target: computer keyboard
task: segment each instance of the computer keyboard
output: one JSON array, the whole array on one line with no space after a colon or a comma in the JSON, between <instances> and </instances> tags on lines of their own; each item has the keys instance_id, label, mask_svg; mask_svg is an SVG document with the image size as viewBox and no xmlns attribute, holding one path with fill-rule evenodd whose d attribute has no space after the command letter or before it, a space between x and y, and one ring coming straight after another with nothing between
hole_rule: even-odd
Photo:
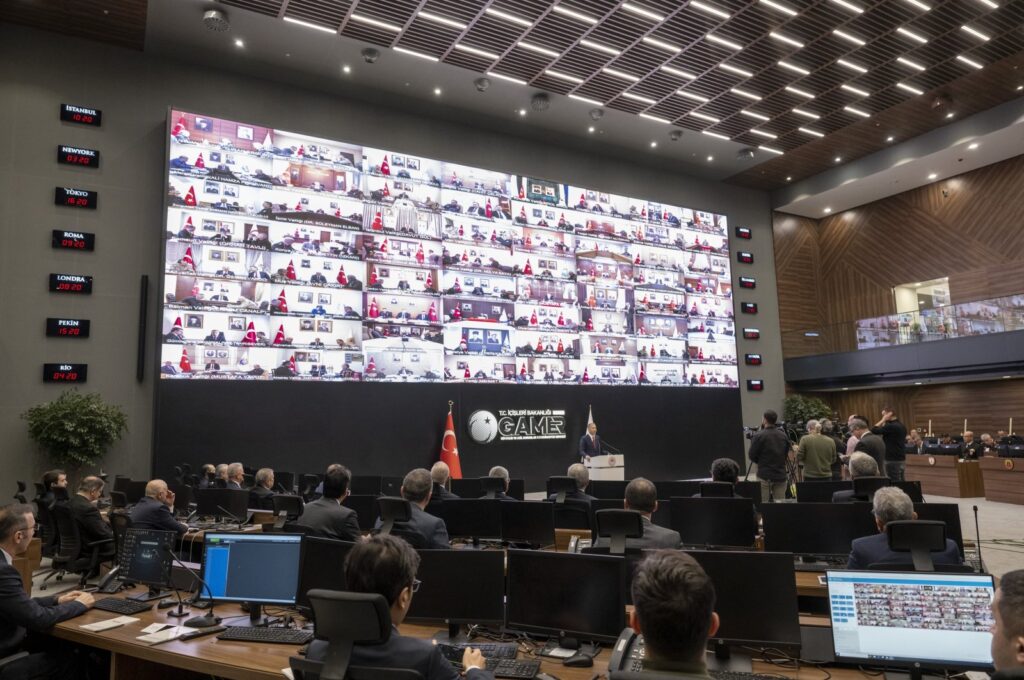
<instances>
[{"instance_id":1,"label":"computer keyboard","mask_svg":"<svg viewBox=\"0 0 1024 680\"><path fill-rule=\"evenodd\" d=\"M715 680L778 680L778 676L760 674L737 671L720 671L710 670L709 675Z\"/></svg>"},{"instance_id":2,"label":"computer keyboard","mask_svg":"<svg viewBox=\"0 0 1024 680\"><path fill-rule=\"evenodd\" d=\"M134 600L119 598L104 598L95 602L93 607L99 610L113 612L126 615L131 615L150 610L153 607L152 602L142 602Z\"/></svg>"},{"instance_id":3,"label":"computer keyboard","mask_svg":"<svg viewBox=\"0 0 1024 680\"><path fill-rule=\"evenodd\" d=\"M218 640L272 643L283 644L304 645L312 640L314 635L312 631L288 628L256 627L229 627L217 636Z\"/></svg>"},{"instance_id":4,"label":"computer keyboard","mask_svg":"<svg viewBox=\"0 0 1024 680\"><path fill-rule=\"evenodd\" d=\"M534 678L540 669L540 661L536 660L524 660L487 658L485 661L487 670L492 672L495 678L505 678L528 679Z\"/></svg>"},{"instance_id":5,"label":"computer keyboard","mask_svg":"<svg viewBox=\"0 0 1024 680\"><path fill-rule=\"evenodd\" d=\"M479 649L485 658L486 669L492 672L496 678L534 678L540 669L540 661L534 660L518 660L514 658L518 647L514 644L486 643L481 645L475 645L471 643L461 643L456 645L440 644L438 646L445 658L451 662L453 666L461 671L463 667L461 663L464 650L468 647L473 647ZM503 655L499 657L494 655Z\"/></svg>"},{"instance_id":6,"label":"computer keyboard","mask_svg":"<svg viewBox=\"0 0 1024 680\"><path fill-rule=\"evenodd\" d=\"M504 659L515 659L518 651L518 645L514 643L483 643L481 644L470 642L458 643L446 646L456 650L459 659L466 648L473 648L479 650L485 658Z\"/></svg>"}]
</instances>

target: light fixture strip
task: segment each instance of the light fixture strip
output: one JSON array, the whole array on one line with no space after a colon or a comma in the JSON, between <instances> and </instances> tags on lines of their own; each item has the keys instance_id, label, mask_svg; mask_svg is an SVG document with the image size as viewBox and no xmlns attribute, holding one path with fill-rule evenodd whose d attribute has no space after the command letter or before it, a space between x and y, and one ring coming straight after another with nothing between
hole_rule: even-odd
<instances>
[{"instance_id":1,"label":"light fixture strip","mask_svg":"<svg viewBox=\"0 0 1024 680\"><path fill-rule=\"evenodd\" d=\"M643 36L642 42L672 53L677 54L681 52L681 49L674 45L648 36Z\"/></svg>"},{"instance_id":2,"label":"light fixture strip","mask_svg":"<svg viewBox=\"0 0 1024 680\"><path fill-rule=\"evenodd\" d=\"M807 118L816 120L820 119L820 115L811 112L797 107L792 108L792 112Z\"/></svg>"},{"instance_id":3,"label":"light fixture strip","mask_svg":"<svg viewBox=\"0 0 1024 680\"><path fill-rule=\"evenodd\" d=\"M534 52L555 58L561 57L559 52L524 41L518 41L517 45L523 48Z\"/></svg>"},{"instance_id":4,"label":"light fixture strip","mask_svg":"<svg viewBox=\"0 0 1024 680\"><path fill-rule=\"evenodd\" d=\"M578 84L582 84L584 81L583 79L569 74L550 69L546 69L544 73L550 76Z\"/></svg>"},{"instance_id":5,"label":"light fixture strip","mask_svg":"<svg viewBox=\"0 0 1024 680\"><path fill-rule=\"evenodd\" d=\"M336 30L328 27L286 16L282 18L286 22L307 28L327 33L337 34Z\"/></svg>"},{"instance_id":6,"label":"light fixture strip","mask_svg":"<svg viewBox=\"0 0 1024 680\"><path fill-rule=\"evenodd\" d=\"M756 101L760 101L763 99L760 95L738 88L731 88L730 92L739 96Z\"/></svg>"},{"instance_id":7,"label":"light fixture strip","mask_svg":"<svg viewBox=\"0 0 1024 680\"><path fill-rule=\"evenodd\" d=\"M621 54L621 51L587 39L582 39L578 42L582 45L601 52L612 55L617 56Z\"/></svg>"},{"instance_id":8,"label":"light fixture strip","mask_svg":"<svg viewBox=\"0 0 1024 680\"><path fill-rule=\"evenodd\" d=\"M808 99L814 99L815 95L805 90L791 86L784 86L786 91L796 95L804 97Z\"/></svg>"},{"instance_id":9,"label":"light fixture strip","mask_svg":"<svg viewBox=\"0 0 1024 680\"><path fill-rule=\"evenodd\" d=\"M350 18L355 21L387 30L397 33L401 32L402 28L397 25L371 17L355 13L351 13Z\"/></svg>"},{"instance_id":10,"label":"light fixture strip","mask_svg":"<svg viewBox=\"0 0 1024 680\"><path fill-rule=\"evenodd\" d=\"M784 5L773 0L759 0L760 3L768 6L774 9L790 16L798 16L797 12L791 8Z\"/></svg>"},{"instance_id":11,"label":"light fixture strip","mask_svg":"<svg viewBox=\"0 0 1024 680\"><path fill-rule=\"evenodd\" d=\"M925 44L929 41L927 38L906 28L901 26L896 28L896 32L909 38L921 44Z\"/></svg>"},{"instance_id":12,"label":"light fixture strip","mask_svg":"<svg viewBox=\"0 0 1024 680\"><path fill-rule=\"evenodd\" d=\"M809 70L792 63L785 60L778 60L778 65L791 71L798 73L802 75L809 75L810 71Z\"/></svg>"},{"instance_id":13,"label":"light fixture strip","mask_svg":"<svg viewBox=\"0 0 1024 680\"><path fill-rule=\"evenodd\" d=\"M707 14L718 17L718 18L727 19L731 18L731 14L709 4L705 3L700 0L691 0L689 7L697 9Z\"/></svg>"},{"instance_id":14,"label":"light fixture strip","mask_svg":"<svg viewBox=\"0 0 1024 680\"><path fill-rule=\"evenodd\" d=\"M440 61L438 57L401 47L395 46L392 50L411 56L428 61L436 62Z\"/></svg>"},{"instance_id":15,"label":"light fixture strip","mask_svg":"<svg viewBox=\"0 0 1024 680\"><path fill-rule=\"evenodd\" d=\"M776 31L769 32L769 36L777 40L794 46L798 48L803 48L805 44L797 40L784 35Z\"/></svg>"},{"instance_id":16,"label":"light fixture strip","mask_svg":"<svg viewBox=\"0 0 1024 680\"><path fill-rule=\"evenodd\" d=\"M663 65L659 69L667 73L690 80L694 80L697 76L688 72L672 67Z\"/></svg>"},{"instance_id":17,"label":"light fixture strip","mask_svg":"<svg viewBox=\"0 0 1024 680\"><path fill-rule=\"evenodd\" d=\"M522 18L506 12L492 8L486 8L485 13L525 27L533 27L533 22L526 20Z\"/></svg>"},{"instance_id":18,"label":"light fixture strip","mask_svg":"<svg viewBox=\"0 0 1024 680\"><path fill-rule=\"evenodd\" d=\"M842 31L838 29L834 29L833 34L849 42L863 47L867 42L849 33Z\"/></svg>"},{"instance_id":19,"label":"light fixture strip","mask_svg":"<svg viewBox=\"0 0 1024 680\"><path fill-rule=\"evenodd\" d=\"M595 18L560 5L553 5L552 11L591 25L595 25L599 22Z\"/></svg>"},{"instance_id":20,"label":"light fixture strip","mask_svg":"<svg viewBox=\"0 0 1024 680\"><path fill-rule=\"evenodd\" d=\"M484 50L459 43L454 46L454 49L486 58L493 60L499 59L501 55Z\"/></svg>"},{"instance_id":21,"label":"light fixture strip","mask_svg":"<svg viewBox=\"0 0 1024 680\"><path fill-rule=\"evenodd\" d=\"M465 30L469 27L465 23L454 20L422 10L417 13L417 15L429 21L461 30Z\"/></svg>"},{"instance_id":22,"label":"light fixture strip","mask_svg":"<svg viewBox=\"0 0 1024 680\"><path fill-rule=\"evenodd\" d=\"M527 85L526 81L513 77L502 74L492 71L488 71L486 75L503 80L517 84L522 85Z\"/></svg>"},{"instance_id":23,"label":"light fixture strip","mask_svg":"<svg viewBox=\"0 0 1024 680\"><path fill-rule=\"evenodd\" d=\"M658 22L664 21L666 17L630 2L624 2L621 6L623 9L632 13L652 20Z\"/></svg>"}]
</instances>

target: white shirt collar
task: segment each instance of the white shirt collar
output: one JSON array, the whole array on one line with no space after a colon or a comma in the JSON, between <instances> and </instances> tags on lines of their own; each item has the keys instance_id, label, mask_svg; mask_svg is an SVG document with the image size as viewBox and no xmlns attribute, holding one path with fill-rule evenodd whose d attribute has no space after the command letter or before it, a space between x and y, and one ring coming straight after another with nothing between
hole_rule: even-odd
<instances>
[{"instance_id":1,"label":"white shirt collar","mask_svg":"<svg viewBox=\"0 0 1024 680\"><path fill-rule=\"evenodd\" d=\"M5 550L1 549L0 548L0 552L2 552L7 564L13 566L13 559L12 555Z\"/></svg>"}]
</instances>

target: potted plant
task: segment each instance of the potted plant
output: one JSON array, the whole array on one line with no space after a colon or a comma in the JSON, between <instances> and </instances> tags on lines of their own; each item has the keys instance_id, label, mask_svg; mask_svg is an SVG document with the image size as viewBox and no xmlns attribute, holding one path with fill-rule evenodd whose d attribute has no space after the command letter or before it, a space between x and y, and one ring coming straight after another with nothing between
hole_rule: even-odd
<instances>
[{"instance_id":1,"label":"potted plant","mask_svg":"<svg viewBox=\"0 0 1024 680\"><path fill-rule=\"evenodd\" d=\"M809 397L802 395L790 395L784 399L783 407L785 422L795 424L800 423L801 425L812 419L819 420L832 417L833 409L821 399L816 397Z\"/></svg>"},{"instance_id":2,"label":"potted plant","mask_svg":"<svg viewBox=\"0 0 1024 680\"><path fill-rule=\"evenodd\" d=\"M119 406L106 404L98 394L84 394L72 389L62 393L56 400L31 407L20 416L27 421L30 438L46 451L53 463L60 467L76 472L83 467L96 465L102 458L110 446L121 438L127 430L127 416Z\"/></svg>"}]
</instances>

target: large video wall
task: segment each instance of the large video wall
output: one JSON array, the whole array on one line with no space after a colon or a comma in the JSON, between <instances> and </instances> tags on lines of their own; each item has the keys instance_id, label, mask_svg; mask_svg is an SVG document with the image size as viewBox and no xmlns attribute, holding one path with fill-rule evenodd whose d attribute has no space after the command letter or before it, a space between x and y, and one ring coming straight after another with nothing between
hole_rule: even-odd
<instances>
[{"instance_id":1,"label":"large video wall","mask_svg":"<svg viewBox=\"0 0 1024 680\"><path fill-rule=\"evenodd\" d=\"M162 318L161 378L175 380L202 379L635 385L738 387L726 216L541 179L516 175L174 110L171 115Z\"/></svg>"}]
</instances>

